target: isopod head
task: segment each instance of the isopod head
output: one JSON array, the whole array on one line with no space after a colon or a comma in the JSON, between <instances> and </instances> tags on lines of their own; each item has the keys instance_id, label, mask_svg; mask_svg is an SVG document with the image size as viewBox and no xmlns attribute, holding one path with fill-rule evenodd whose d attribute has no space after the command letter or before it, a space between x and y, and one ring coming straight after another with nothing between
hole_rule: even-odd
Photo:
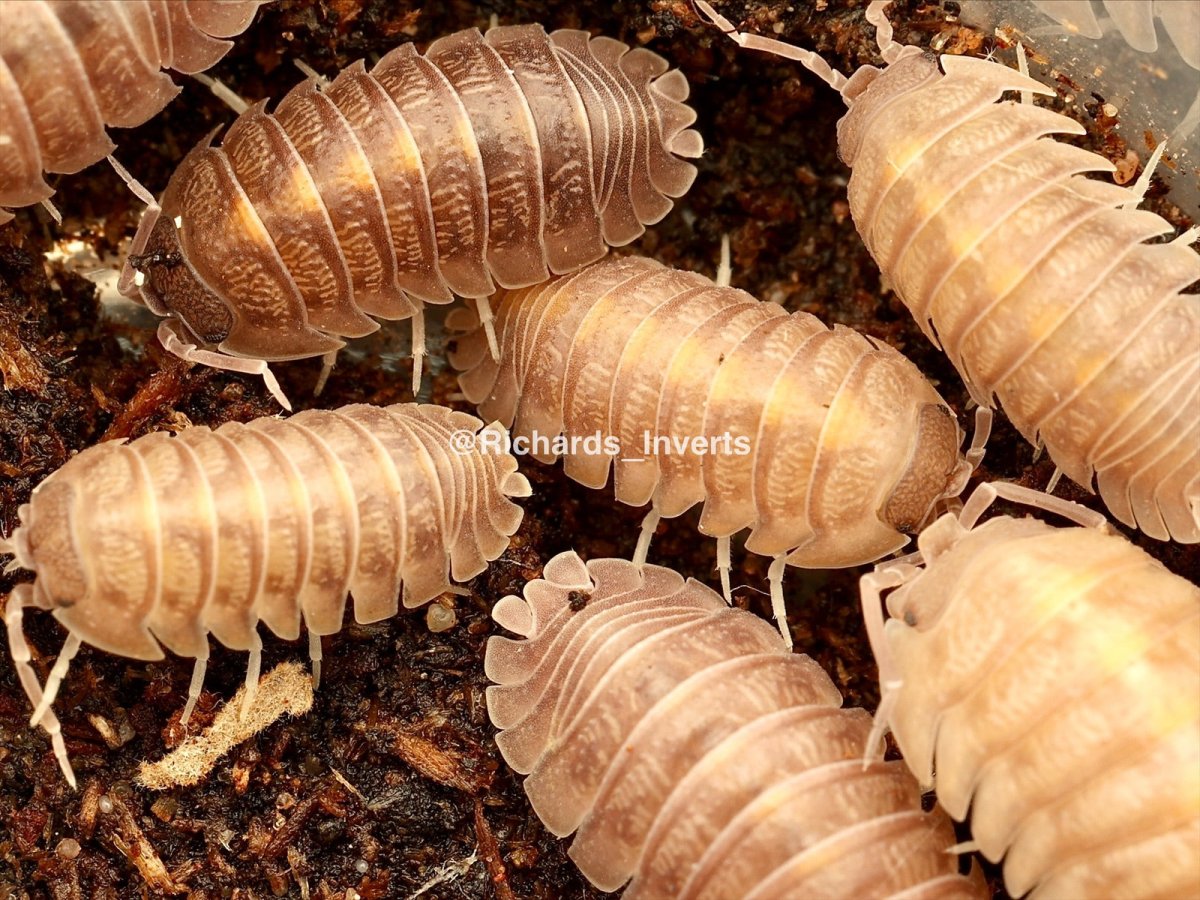
<instances>
[{"instance_id":1,"label":"isopod head","mask_svg":"<svg viewBox=\"0 0 1200 900\"><path fill-rule=\"evenodd\" d=\"M918 408L915 439L910 447L904 448L908 455L906 462L894 468L902 474L893 487L881 512L883 520L898 530L907 533L917 532L933 514L938 501L958 496L965 487L974 466L959 454L962 434L949 408L941 403L925 403Z\"/></svg>"}]
</instances>

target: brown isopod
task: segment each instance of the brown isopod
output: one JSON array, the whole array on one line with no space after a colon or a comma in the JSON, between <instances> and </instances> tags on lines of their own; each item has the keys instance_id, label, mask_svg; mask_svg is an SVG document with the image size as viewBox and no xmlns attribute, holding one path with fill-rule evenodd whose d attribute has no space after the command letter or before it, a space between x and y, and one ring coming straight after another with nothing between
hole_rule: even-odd
<instances>
[{"instance_id":1,"label":"brown isopod","mask_svg":"<svg viewBox=\"0 0 1200 900\"><path fill-rule=\"evenodd\" d=\"M602 891L616 890L632 878L623 900L764 900L787 897L985 897L986 888L978 874L960 875L952 825L943 812L923 812L920 789L901 761L861 761L871 717L862 709L841 709L841 696L824 671L807 656L790 653L773 629L749 612L728 607L714 591L669 569L613 559L584 562L570 551L550 560L541 579L526 584L524 598L506 597L492 611L496 622L526 639L490 638L485 656L488 708L505 761L520 774L533 808L549 830L559 837L578 831L569 852L585 876Z\"/></svg>"},{"instance_id":2,"label":"brown isopod","mask_svg":"<svg viewBox=\"0 0 1200 900\"><path fill-rule=\"evenodd\" d=\"M220 368L262 374L276 398L287 407L266 362L324 356L327 371L344 337L360 337L380 327L374 319L413 319L414 391L419 384L424 343L423 304L451 302L454 294L476 299L484 312L496 285L522 287L595 261L612 245L626 244L663 217L694 180L696 168L678 157L701 154L685 77L654 52L583 32L524 25L462 31L431 43L423 56L407 43L386 54L369 72L361 61L345 69L323 90L312 80L295 87L269 115L262 101L237 119L218 148L205 141L189 153L172 176L161 202L144 216L119 286L164 318L158 333L165 347L181 357Z\"/></svg>"},{"instance_id":3,"label":"brown isopod","mask_svg":"<svg viewBox=\"0 0 1200 900\"><path fill-rule=\"evenodd\" d=\"M6 619L11 655L35 711L32 723L45 726L67 779L75 784L57 720L50 706L72 658L83 642L114 654L144 660L163 659L163 647L196 661L183 720L187 720L200 693L209 652L208 633L230 649L249 650L246 707L252 702L260 666L259 620L283 639L297 639L303 623L308 633L315 682L320 678L321 636L341 630L348 591L353 597L356 622L374 622L396 614L401 593L406 607L419 605L482 571L504 551L523 514L508 498L529 496L529 485L509 453L490 450L476 418L438 406L403 404L384 408L360 405L206 428L187 428L174 437L155 432L128 443L108 442L84 450L42 482L19 512L21 524L0 551L15 553L17 567L33 570L37 580L17 586L7 600ZM70 633L43 691L30 664L31 655L20 627L24 608L48 609Z\"/></svg>"},{"instance_id":4,"label":"brown isopod","mask_svg":"<svg viewBox=\"0 0 1200 900\"><path fill-rule=\"evenodd\" d=\"M501 295L496 313L499 362L489 355L488 341L480 330L461 339L450 361L459 368L462 391L488 419L498 419L544 463L563 454L566 475L592 488L604 487L613 463L616 499L635 506L651 503L633 561L643 563L657 522L704 502L700 531L715 538L724 594L729 597L730 537L748 526L747 550L774 558L769 574L774 612L787 640L782 584L785 563L806 568L845 567L873 561L905 545L942 498L958 496L979 457L987 428L979 428L965 460L958 450L962 437L953 413L915 366L889 345L839 325L830 329L813 316L757 300L744 292L639 256L606 259L568 277ZM604 438L594 447L568 444L591 435Z\"/></svg>"},{"instance_id":5,"label":"brown isopod","mask_svg":"<svg viewBox=\"0 0 1200 900\"><path fill-rule=\"evenodd\" d=\"M697 4L743 45L795 58L840 91L849 109L838 125L839 156L852 168L848 189L850 208L860 234L880 268L931 340L943 347L980 406L998 402L1030 442L1045 446L1059 470L1090 491L1094 483L1113 516L1157 539L1196 543L1200 534L1200 297L1183 292L1200 278L1200 256L1189 246L1200 233L1196 228L1167 243L1144 243L1174 230L1161 216L1137 209L1162 146L1133 190L1088 177L1084 173L1115 171L1112 163L1096 154L1047 136L1084 134L1083 126L1060 114L1003 96L1055 93L1036 80L988 60L931 55L895 42L884 12L886 0L871 2L866 19L876 25L885 70L866 65L848 79L811 52L753 35L739 34L703 0Z\"/></svg>"},{"instance_id":6,"label":"brown isopod","mask_svg":"<svg viewBox=\"0 0 1200 900\"><path fill-rule=\"evenodd\" d=\"M1100 513L1007 483L979 487L959 515L945 514L918 537L920 567L909 562L886 564L862 579L862 602L880 672L882 700L873 738L889 726L909 766L923 786L935 786L940 804L958 820L970 815L973 841L989 860L1004 858L1004 879L1011 896L1056 897L1194 897L1200 879L1200 590L1109 529ZM1053 510L1090 527L1057 528L1035 519L998 516L978 525L979 518L996 496ZM884 623L880 595L893 587L885 602L891 617Z\"/></svg>"},{"instance_id":7,"label":"brown isopod","mask_svg":"<svg viewBox=\"0 0 1200 900\"><path fill-rule=\"evenodd\" d=\"M162 69L168 68L193 75L215 64L233 44L219 39L238 35L249 26L261 0L0 0L0 206L14 207L49 201L53 192L43 179L43 172L74 173L108 156L115 149L105 127L135 127L159 112L181 90ZM0 225L12 219L12 213L0 208Z\"/></svg>"}]
</instances>

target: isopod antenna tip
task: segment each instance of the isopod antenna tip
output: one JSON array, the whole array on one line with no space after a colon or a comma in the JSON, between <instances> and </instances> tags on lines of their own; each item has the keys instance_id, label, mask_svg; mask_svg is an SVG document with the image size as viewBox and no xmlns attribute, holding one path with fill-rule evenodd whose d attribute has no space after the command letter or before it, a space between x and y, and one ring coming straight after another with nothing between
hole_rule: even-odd
<instances>
[{"instance_id":1,"label":"isopod antenna tip","mask_svg":"<svg viewBox=\"0 0 1200 900\"><path fill-rule=\"evenodd\" d=\"M791 45L781 41L739 31L733 23L719 13L706 0L694 0L696 7L707 20L745 49L758 50L796 61L812 72L840 93L848 81L847 77L830 66L823 58L813 51ZM890 38L890 24L888 28Z\"/></svg>"}]
</instances>

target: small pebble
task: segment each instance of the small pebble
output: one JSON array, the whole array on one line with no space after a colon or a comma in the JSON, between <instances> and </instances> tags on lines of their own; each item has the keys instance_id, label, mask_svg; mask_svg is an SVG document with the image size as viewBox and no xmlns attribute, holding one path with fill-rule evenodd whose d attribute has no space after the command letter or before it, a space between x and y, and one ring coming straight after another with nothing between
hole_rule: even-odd
<instances>
[{"instance_id":1,"label":"small pebble","mask_svg":"<svg viewBox=\"0 0 1200 900\"><path fill-rule=\"evenodd\" d=\"M448 631L457 624L457 616L454 610L435 603L428 607L426 613L426 623L430 632L437 633Z\"/></svg>"},{"instance_id":2,"label":"small pebble","mask_svg":"<svg viewBox=\"0 0 1200 900\"><path fill-rule=\"evenodd\" d=\"M59 857L68 860L73 860L79 856L81 849L79 842L71 838L65 838L59 842L56 848L56 852Z\"/></svg>"},{"instance_id":3,"label":"small pebble","mask_svg":"<svg viewBox=\"0 0 1200 900\"><path fill-rule=\"evenodd\" d=\"M101 812L106 814L111 813L114 807L112 801L106 796L101 796L98 802L98 807Z\"/></svg>"},{"instance_id":4,"label":"small pebble","mask_svg":"<svg viewBox=\"0 0 1200 900\"><path fill-rule=\"evenodd\" d=\"M355 864L355 870L360 874L366 874L369 870L370 867L368 862L364 859L359 858Z\"/></svg>"}]
</instances>

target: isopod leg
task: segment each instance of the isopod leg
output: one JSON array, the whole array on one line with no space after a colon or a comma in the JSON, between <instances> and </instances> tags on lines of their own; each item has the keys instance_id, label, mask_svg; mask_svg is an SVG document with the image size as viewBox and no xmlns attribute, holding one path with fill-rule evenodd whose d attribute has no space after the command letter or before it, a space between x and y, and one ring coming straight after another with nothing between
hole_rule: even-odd
<instances>
[{"instance_id":1,"label":"isopod leg","mask_svg":"<svg viewBox=\"0 0 1200 900\"><path fill-rule=\"evenodd\" d=\"M993 409L983 406L976 407L974 430L971 442L964 456L966 462L970 464L972 471L978 467L984 457L987 443L991 433L994 417Z\"/></svg>"},{"instance_id":2,"label":"isopod leg","mask_svg":"<svg viewBox=\"0 0 1200 900\"><path fill-rule=\"evenodd\" d=\"M40 204L50 215L54 219L57 224L62 225L62 216L60 212L49 199L43 199Z\"/></svg>"},{"instance_id":3,"label":"isopod leg","mask_svg":"<svg viewBox=\"0 0 1200 900\"><path fill-rule=\"evenodd\" d=\"M498 342L494 326L494 317L488 297L480 297L475 300L479 324L485 331L492 359L499 362L500 356Z\"/></svg>"},{"instance_id":4,"label":"isopod leg","mask_svg":"<svg viewBox=\"0 0 1200 900\"><path fill-rule=\"evenodd\" d=\"M321 665L323 657L322 643L320 635L310 630L308 634L309 636L309 652L311 665L312 679L312 684L314 693L319 686L321 677Z\"/></svg>"},{"instance_id":5,"label":"isopod leg","mask_svg":"<svg viewBox=\"0 0 1200 900\"><path fill-rule=\"evenodd\" d=\"M36 607L29 584L22 584L13 589L7 602L5 618L10 654L20 681L32 705L38 706L42 698L42 689L30 664L32 656L22 630L23 612L26 607ZM61 731L61 724L52 709L48 709L42 717L41 726L49 735L55 757L66 779L72 788L77 788L77 781L70 763Z\"/></svg>"},{"instance_id":6,"label":"isopod leg","mask_svg":"<svg viewBox=\"0 0 1200 900\"><path fill-rule=\"evenodd\" d=\"M864 768L873 760L882 757L882 738L889 726L889 717L902 682L898 679L888 649L885 637L882 592L887 589L899 587L923 570L911 565L892 561L860 578L860 595L863 615L871 648L879 671L881 698L864 750L863 760Z\"/></svg>"},{"instance_id":7,"label":"isopod leg","mask_svg":"<svg viewBox=\"0 0 1200 900\"><path fill-rule=\"evenodd\" d=\"M715 284L720 287L731 287L732 271L730 239L728 234L723 234L720 247L720 258L715 280Z\"/></svg>"},{"instance_id":8,"label":"isopod leg","mask_svg":"<svg viewBox=\"0 0 1200 900\"><path fill-rule=\"evenodd\" d=\"M772 607L772 611L784 641L789 650L793 647L793 642L788 625L783 590L783 577L786 566L786 560L787 554L782 554L774 558L768 570L768 578Z\"/></svg>"},{"instance_id":9,"label":"isopod leg","mask_svg":"<svg viewBox=\"0 0 1200 900\"><path fill-rule=\"evenodd\" d=\"M35 708L29 723L31 727L38 726L56 697L62 682L66 675L71 661L77 653L82 643L80 638L73 634L69 634L48 677L41 699Z\"/></svg>"},{"instance_id":10,"label":"isopod leg","mask_svg":"<svg viewBox=\"0 0 1200 900\"><path fill-rule=\"evenodd\" d=\"M314 397L320 396L335 365L339 351L334 350L327 353L322 356L322 368L317 380L313 393Z\"/></svg>"},{"instance_id":11,"label":"isopod leg","mask_svg":"<svg viewBox=\"0 0 1200 900\"><path fill-rule=\"evenodd\" d=\"M656 506L652 506L643 520L632 562L639 567L645 566L651 541L658 524L662 517Z\"/></svg>"},{"instance_id":12,"label":"isopod leg","mask_svg":"<svg viewBox=\"0 0 1200 900\"><path fill-rule=\"evenodd\" d=\"M185 706L180 721L180 725L186 725L202 692L204 679L209 658L208 653L207 641L206 640L204 654L196 658L194 665Z\"/></svg>"},{"instance_id":13,"label":"isopod leg","mask_svg":"<svg viewBox=\"0 0 1200 900\"><path fill-rule=\"evenodd\" d=\"M959 516L959 522L964 530L972 529L988 508L999 498L1041 509L1061 516L1083 526L1103 529L1107 527L1107 520L1102 514L1075 503L1051 496L1043 492L1004 482L988 482L980 485L974 490Z\"/></svg>"},{"instance_id":14,"label":"isopod leg","mask_svg":"<svg viewBox=\"0 0 1200 900\"><path fill-rule=\"evenodd\" d=\"M412 334L411 338L413 362L412 391L415 399L420 390L423 370L423 361L426 354L426 337L423 307L419 307L412 317L411 322Z\"/></svg>"},{"instance_id":15,"label":"isopod leg","mask_svg":"<svg viewBox=\"0 0 1200 900\"><path fill-rule=\"evenodd\" d=\"M213 95L230 107L239 116L250 108L248 102L240 96L222 82L202 73L192 73L192 77L209 88Z\"/></svg>"},{"instance_id":16,"label":"isopod leg","mask_svg":"<svg viewBox=\"0 0 1200 900\"><path fill-rule=\"evenodd\" d=\"M159 209L158 204L151 192L140 183L131 173L110 154L107 159L114 170L134 195L149 207Z\"/></svg>"},{"instance_id":17,"label":"isopod leg","mask_svg":"<svg viewBox=\"0 0 1200 900\"><path fill-rule=\"evenodd\" d=\"M221 370L261 376L267 389L274 399L286 410L290 412L292 407L266 361L236 357L221 353L200 349L181 338L177 331L177 323L170 319L165 319L159 324L158 337L164 349L183 360L200 364Z\"/></svg>"},{"instance_id":18,"label":"isopod leg","mask_svg":"<svg viewBox=\"0 0 1200 900\"><path fill-rule=\"evenodd\" d=\"M239 714L239 719L244 721L256 698L261 669L261 661L262 643L259 635L256 630L253 634L253 642L249 651L249 655L245 685L245 693Z\"/></svg>"},{"instance_id":19,"label":"isopod leg","mask_svg":"<svg viewBox=\"0 0 1200 900\"><path fill-rule=\"evenodd\" d=\"M727 604L732 606L731 585L731 536L717 537L717 563L722 589L722 594Z\"/></svg>"},{"instance_id":20,"label":"isopod leg","mask_svg":"<svg viewBox=\"0 0 1200 900\"><path fill-rule=\"evenodd\" d=\"M1022 77L1026 78L1030 77L1027 55L1022 43L1018 41L1016 51L1017 66L1019 72ZM1021 103L1025 105L1032 105L1033 101L1033 96L1032 91L1026 90L1021 90L1020 95Z\"/></svg>"}]
</instances>

